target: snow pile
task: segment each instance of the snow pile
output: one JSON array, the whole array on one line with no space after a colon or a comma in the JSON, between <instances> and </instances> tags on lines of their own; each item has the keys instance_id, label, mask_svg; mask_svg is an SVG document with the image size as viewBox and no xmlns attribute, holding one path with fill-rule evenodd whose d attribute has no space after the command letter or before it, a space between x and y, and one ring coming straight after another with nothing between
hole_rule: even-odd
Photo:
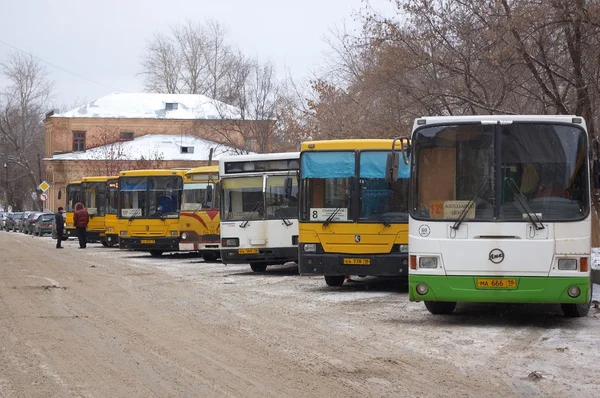
<instances>
[{"instance_id":1,"label":"snow pile","mask_svg":"<svg viewBox=\"0 0 600 398\"><path fill-rule=\"evenodd\" d=\"M240 110L235 107L199 94L166 94L144 93L113 93L72 110L60 114L56 114L50 117L81 118L115 118L170 119L186 120L203 119L240 119Z\"/></svg>"},{"instance_id":2,"label":"snow pile","mask_svg":"<svg viewBox=\"0 0 600 398\"><path fill-rule=\"evenodd\" d=\"M236 148L231 147L198 137L199 136L187 135L148 134L129 141L118 142L89 149L84 152L73 152L56 155L44 160L138 160L142 158L149 159L159 159L167 161L174 160L191 160L206 161L209 157L210 149L213 148L213 160L217 160L223 155L233 155L237 153Z\"/></svg>"}]
</instances>

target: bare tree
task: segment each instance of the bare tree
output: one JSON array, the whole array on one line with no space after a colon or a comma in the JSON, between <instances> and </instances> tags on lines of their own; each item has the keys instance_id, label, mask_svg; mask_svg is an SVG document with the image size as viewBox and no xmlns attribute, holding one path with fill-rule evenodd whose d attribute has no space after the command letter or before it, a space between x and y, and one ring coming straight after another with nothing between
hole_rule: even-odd
<instances>
[{"instance_id":1,"label":"bare tree","mask_svg":"<svg viewBox=\"0 0 600 398\"><path fill-rule=\"evenodd\" d=\"M0 146L7 168L8 181L6 182L5 191L9 203L25 202L36 189L42 178L42 171L40 158L44 147L43 116L51 98L53 83L48 80L47 73L38 60L31 56L17 52L13 52L0 62L0 71L6 78L7 84L0 93ZM34 205L40 208L41 204L34 200Z\"/></svg>"},{"instance_id":2,"label":"bare tree","mask_svg":"<svg viewBox=\"0 0 600 398\"><path fill-rule=\"evenodd\" d=\"M142 71L139 73L145 77L145 87L148 91L168 93L179 93L181 89L181 67L178 49L173 39L157 32L146 44L146 50L142 58L141 63Z\"/></svg>"}]
</instances>

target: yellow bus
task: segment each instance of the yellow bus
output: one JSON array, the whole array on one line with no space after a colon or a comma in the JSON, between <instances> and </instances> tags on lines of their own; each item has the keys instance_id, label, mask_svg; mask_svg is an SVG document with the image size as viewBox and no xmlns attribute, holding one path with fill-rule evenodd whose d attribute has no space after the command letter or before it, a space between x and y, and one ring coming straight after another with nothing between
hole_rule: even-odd
<instances>
[{"instance_id":1,"label":"yellow bus","mask_svg":"<svg viewBox=\"0 0 600 398\"><path fill-rule=\"evenodd\" d=\"M214 262L220 255L220 220L218 187L219 177L219 165L215 166L202 166L190 170L184 175L183 196L180 217L181 230L179 251L198 251L206 262Z\"/></svg>"},{"instance_id":2,"label":"yellow bus","mask_svg":"<svg viewBox=\"0 0 600 398\"><path fill-rule=\"evenodd\" d=\"M135 171L121 171L118 182L119 192L118 210L119 248L124 249L147 251L153 256L160 256L164 252L179 251L180 228L179 219L183 186L183 180L186 170L133 170Z\"/></svg>"},{"instance_id":3,"label":"yellow bus","mask_svg":"<svg viewBox=\"0 0 600 398\"><path fill-rule=\"evenodd\" d=\"M387 173L389 173L388 156L391 152L394 140L371 139L367 140L341 140L306 142L302 144L301 155L299 214L299 271L301 275L323 275L328 286L341 286L347 277L352 275L373 276L393 276L408 277L408 208L409 170L408 162L400 161L396 168L399 179L388 183ZM402 143L398 140L396 148L400 149Z\"/></svg>"},{"instance_id":4,"label":"yellow bus","mask_svg":"<svg viewBox=\"0 0 600 398\"><path fill-rule=\"evenodd\" d=\"M78 202L82 202L83 198L81 187L81 181L72 181L67 184L66 190L65 223L66 233L68 237L77 237L76 230L74 224L74 210L75 206Z\"/></svg>"},{"instance_id":5,"label":"yellow bus","mask_svg":"<svg viewBox=\"0 0 600 398\"><path fill-rule=\"evenodd\" d=\"M119 235L117 212L118 204L118 176L108 178L106 185L106 199L105 230L105 241L108 247L112 247L118 243Z\"/></svg>"},{"instance_id":6,"label":"yellow bus","mask_svg":"<svg viewBox=\"0 0 600 398\"><path fill-rule=\"evenodd\" d=\"M103 176L96 176L92 177L83 177L81 181L81 189L83 196L82 202L87 209L89 216L89 222L86 231L86 238L88 242L101 242L104 247L108 245L105 239L105 225L106 203L106 186L107 180L111 177Z\"/></svg>"}]
</instances>

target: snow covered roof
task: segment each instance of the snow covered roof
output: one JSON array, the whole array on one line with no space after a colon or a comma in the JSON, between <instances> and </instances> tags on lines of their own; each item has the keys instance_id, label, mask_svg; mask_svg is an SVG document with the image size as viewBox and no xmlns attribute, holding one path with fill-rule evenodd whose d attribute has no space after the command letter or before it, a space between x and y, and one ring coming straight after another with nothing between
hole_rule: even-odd
<instances>
[{"instance_id":1,"label":"snow covered roof","mask_svg":"<svg viewBox=\"0 0 600 398\"><path fill-rule=\"evenodd\" d=\"M189 120L200 119L240 119L240 110L235 107L199 94L166 94L144 93L113 93L69 111L51 116L51 117L80 118L128 118Z\"/></svg>"},{"instance_id":2,"label":"snow covered roof","mask_svg":"<svg viewBox=\"0 0 600 398\"><path fill-rule=\"evenodd\" d=\"M56 160L138 160L143 157L147 159L174 160L191 160L204 161L208 160L210 149L214 147L213 160L218 160L221 155L234 155L239 151L234 148L195 136L187 135L147 134L128 141L122 141L89 149L84 152L73 152L55 155L53 157L44 159L49 161Z\"/></svg>"}]
</instances>

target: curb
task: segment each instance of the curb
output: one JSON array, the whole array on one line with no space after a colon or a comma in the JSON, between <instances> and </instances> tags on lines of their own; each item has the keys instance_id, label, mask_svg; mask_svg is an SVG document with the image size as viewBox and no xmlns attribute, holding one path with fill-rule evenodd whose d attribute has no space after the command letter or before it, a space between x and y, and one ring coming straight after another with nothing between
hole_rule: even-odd
<instances>
[{"instance_id":1,"label":"curb","mask_svg":"<svg viewBox=\"0 0 600 398\"><path fill-rule=\"evenodd\" d=\"M591 277L592 283L599 284L600 284L600 269L592 269L591 272Z\"/></svg>"}]
</instances>

